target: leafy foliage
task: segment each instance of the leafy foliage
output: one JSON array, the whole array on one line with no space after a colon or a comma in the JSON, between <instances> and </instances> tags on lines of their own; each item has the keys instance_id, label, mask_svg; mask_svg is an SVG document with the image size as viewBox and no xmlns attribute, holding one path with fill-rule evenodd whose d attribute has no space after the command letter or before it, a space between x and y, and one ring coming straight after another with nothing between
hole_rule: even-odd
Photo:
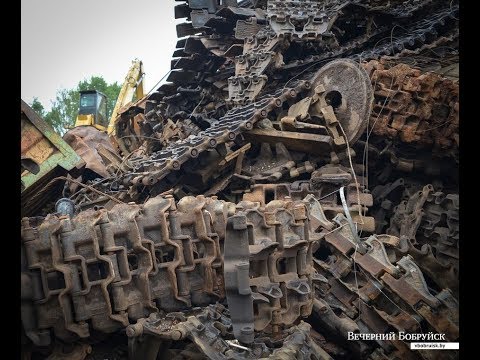
<instances>
[{"instance_id":1,"label":"leafy foliage","mask_svg":"<svg viewBox=\"0 0 480 360\"><path fill-rule=\"evenodd\" d=\"M32 102L30 105L35 112L42 117L46 116L45 115L45 110L43 106L39 100L38 101L38 97L34 97Z\"/></svg>"},{"instance_id":2,"label":"leafy foliage","mask_svg":"<svg viewBox=\"0 0 480 360\"><path fill-rule=\"evenodd\" d=\"M57 91L56 97L52 104L51 110L47 113L38 98L34 98L30 106L48 123L59 133L63 135L69 127L73 126L78 113L80 92L84 90L96 90L105 94L107 98L107 114L109 118L114 107L121 87L117 82L108 85L105 80L99 76L93 76L88 79L80 81L74 89L61 89Z\"/></svg>"}]
</instances>

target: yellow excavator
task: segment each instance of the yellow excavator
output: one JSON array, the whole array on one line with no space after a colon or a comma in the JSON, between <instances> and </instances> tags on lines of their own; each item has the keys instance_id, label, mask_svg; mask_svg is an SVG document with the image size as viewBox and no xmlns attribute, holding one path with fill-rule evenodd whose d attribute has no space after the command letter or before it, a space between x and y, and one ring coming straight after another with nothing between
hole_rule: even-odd
<instances>
[{"instance_id":1,"label":"yellow excavator","mask_svg":"<svg viewBox=\"0 0 480 360\"><path fill-rule=\"evenodd\" d=\"M107 117L107 100L106 95L96 90L80 91L80 98L79 111L75 122L75 126L66 133L63 138L67 143L85 162L85 168L102 177L108 177L111 173L113 169L123 166L119 153L119 148L115 133L115 121L117 120L119 112L123 107L134 100L134 94L137 100L144 97L144 88L143 81L144 75L142 62L135 58L126 76L117 99L115 106L109 119ZM85 176L92 176L84 173Z\"/></svg>"},{"instance_id":2,"label":"yellow excavator","mask_svg":"<svg viewBox=\"0 0 480 360\"><path fill-rule=\"evenodd\" d=\"M75 123L75 127L82 126L92 126L101 131L106 131L109 135L114 136L115 132L115 121L121 108L133 100L133 96L136 95L136 100L141 99L144 95L144 89L143 80L144 76L143 65L140 60L135 59L126 76L115 105L109 120L107 118L107 99L105 94L95 90L80 91L80 103L78 115Z\"/></svg>"},{"instance_id":3,"label":"yellow excavator","mask_svg":"<svg viewBox=\"0 0 480 360\"><path fill-rule=\"evenodd\" d=\"M74 127L83 126L92 126L101 131L107 131L108 122L107 117L107 100L106 95L96 90L80 91L80 99L79 110Z\"/></svg>"}]
</instances>

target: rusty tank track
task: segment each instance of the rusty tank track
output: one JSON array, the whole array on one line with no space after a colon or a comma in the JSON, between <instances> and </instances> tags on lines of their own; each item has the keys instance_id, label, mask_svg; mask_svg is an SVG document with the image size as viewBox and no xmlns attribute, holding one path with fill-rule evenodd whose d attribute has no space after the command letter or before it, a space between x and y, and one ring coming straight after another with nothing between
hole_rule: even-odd
<instances>
[{"instance_id":1,"label":"rusty tank track","mask_svg":"<svg viewBox=\"0 0 480 360\"><path fill-rule=\"evenodd\" d=\"M131 159L130 162L134 169L134 173L127 173L122 176L125 184L132 183L133 187L146 186L153 186L172 172L179 170L184 163L193 158L197 157L203 152L226 142L232 141L243 132L253 128L254 124L261 119L267 117L268 113L276 108L281 108L284 102L296 98L298 94L310 88L310 83L306 81L299 81L286 89L280 89L273 94L261 97L254 103L232 109L209 128L184 140L173 143L165 149L150 155L148 159Z\"/></svg>"},{"instance_id":2,"label":"rusty tank track","mask_svg":"<svg viewBox=\"0 0 480 360\"><path fill-rule=\"evenodd\" d=\"M394 213L390 220L390 226L387 233L400 237L400 253L410 253L422 269L439 288L450 288L458 297L459 237L459 199L458 194L448 194L434 190L433 186L429 184L408 199L401 202L397 207L393 209Z\"/></svg>"},{"instance_id":3,"label":"rusty tank track","mask_svg":"<svg viewBox=\"0 0 480 360\"><path fill-rule=\"evenodd\" d=\"M414 0L403 0L391 1L385 6L383 1L373 0L372 1L358 0L354 1L354 2L369 9L371 11L381 12L387 14L391 15L397 18L408 17L412 15L419 10L423 8L432 4L433 0L424 0L420 1Z\"/></svg>"},{"instance_id":4,"label":"rusty tank track","mask_svg":"<svg viewBox=\"0 0 480 360\"><path fill-rule=\"evenodd\" d=\"M174 178L175 172L181 169L184 164L190 160L198 158L201 154L228 142L232 142L243 133L253 128L256 122L267 117L270 112L276 109L280 111L284 102L295 100L299 94L310 89L310 82L306 80L298 80L288 87L263 96L251 104L235 107L205 130L191 135L184 139L170 143L166 148L151 154L132 155L127 162L131 171L122 171L120 175L106 180L90 182L90 185L107 194L111 194L121 200L127 199L138 200L144 189L149 189L148 193L154 196L169 188L173 187L178 180ZM76 204L82 204L87 197L89 203L95 203L99 197L85 189L76 194ZM150 190L163 179L164 181L160 184L158 192ZM173 173L173 178L168 176Z\"/></svg>"},{"instance_id":5,"label":"rusty tank track","mask_svg":"<svg viewBox=\"0 0 480 360\"><path fill-rule=\"evenodd\" d=\"M310 315L313 298L313 272L311 254L314 239L310 239L306 205L302 202L276 201L261 208L253 202L242 202L237 206L215 198L187 197L176 203L171 196L152 198L143 205L119 204L109 210L88 210L71 219L67 217L49 216L37 225L34 219L23 218L22 237L23 242L22 309L25 333L37 345L48 345L50 341L49 329L53 328L55 336L62 339L87 338L93 330L109 333L125 327L130 323L160 310L170 312L208 304L225 298L225 289L230 308L235 333L245 317L235 317L238 311L251 311L251 329L241 331L253 337L253 321L256 330L268 333L293 324L295 320ZM246 295L262 302L259 312L254 315L253 303L248 307L235 307L236 296ZM246 281L235 278L235 266L246 266ZM258 274L248 280L248 267ZM238 254L243 254L246 262L236 263ZM288 267L277 265L280 261ZM299 266L289 266L297 261Z\"/></svg>"},{"instance_id":6,"label":"rusty tank track","mask_svg":"<svg viewBox=\"0 0 480 360\"><path fill-rule=\"evenodd\" d=\"M318 359L331 359L321 348L310 335L311 326L303 321L285 331L280 338L272 340L260 336L256 338L254 343L247 346L232 346L233 340L233 329L229 310L217 303L204 308L165 316L159 316L155 314L147 319L143 319L135 324L128 327L127 332L130 342L134 347L138 347L148 353L148 347L143 343L135 342L142 335L147 335L147 344L153 347L158 338L171 338L173 332L178 340L190 339L197 347L184 354L187 359L193 358L212 359L290 359L293 355L297 359L303 360ZM162 355L173 358L173 354L166 352ZM204 357L197 353L199 348L203 351Z\"/></svg>"},{"instance_id":7,"label":"rusty tank track","mask_svg":"<svg viewBox=\"0 0 480 360\"><path fill-rule=\"evenodd\" d=\"M432 14L428 14L426 18L410 26L409 32L398 37L398 35L387 44L376 44L373 49L366 49L355 55L351 55L354 59L363 60L373 58L377 58L382 55L390 55L410 49L414 49L425 43L434 42L437 37L445 32L445 29L451 29L451 21L455 21L456 15L458 12L458 4L451 5L445 9L441 7ZM191 158L197 156L207 145L199 145L200 140L193 141L185 140L171 144L167 149L162 150L154 156L142 166L139 161L136 165L134 171L123 177L124 186L130 186L130 182L134 184L133 188L137 188L140 186L150 186L155 183L164 178L163 173L166 177L173 170L179 169L183 162L185 162L187 157ZM349 44L340 46L340 48L332 53L326 52L319 57L315 55L307 61L302 60L301 65L295 62L289 65L280 66L279 71L283 68L293 70L297 68L301 69L305 65L318 62L324 59L347 55L349 47L357 51L361 46L362 41L355 40ZM256 46L250 45L247 41L244 46L244 50L248 55L249 61L253 64L244 69L237 66L237 72L241 73L254 71L257 76L265 70L265 66L258 63L261 60L252 61L251 56L261 56L265 51L265 46L275 40L275 36L269 40ZM180 47L184 46L183 53L195 55L195 48L201 46L207 49L211 48L216 57L220 56L220 52L213 50L218 41L206 38L191 36L185 42L181 41ZM227 129L228 135L224 134L218 135L217 129L208 128L194 136L198 138L204 136L208 138L210 132L214 134L208 140L220 144L224 142L217 139L220 136L235 136ZM363 37L365 41L383 32L382 27L379 27ZM177 61L175 69L185 65L191 71L195 71L195 67L190 69L187 61L180 62L186 56ZM196 86L199 89L186 89L182 90L178 87L179 95L184 91L192 91L192 94L199 94L201 87ZM231 121L230 116L226 115L212 126L216 127L224 121ZM204 77L208 74L213 74L212 71L221 65L217 65L209 71L203 71L197 72ZM160 98L165 85L159 89L160 93L149 96L152 100ZM137 174L145 169L152 169L152 176ZM183 86L184 82L183 78L171 78L170 81L176 81L179 85ZM144 110L147 116L154 113L147 104L148 109ZM243 111L240 106L239 110L231 110L240 114ZM246 62L246 55L237 58ZM262 31L259 31L252 39L257 38ZM262 100L270 96L267 94L262 97ZM419 4L425 5L429 2L420 2ZM219 16L227 16L221 11ZM267 51L272 59L271 51ZM250 16L256 14L247 12ZM164 114L159 117L164 120ZM149 165L155 163L154 167ZM394 5L388 8L395 8ZM192 150L192 154L187 153ZM209 14L212 9L209 8ZM276 85L277 90L280 87ZM172 155L167 159L168 155ZM133 195L131 190L130 195ZM157 167L161 169L153 168Z\"/></svg>"},{"instance_id":8,"label":"rusty tank track","mask_svg":"<svg viewBox=\"0 0 480 360\"><path fill-rule=\"evenodd\" d=\"M185 198L177 203L170 197L154 197L143 205L121 204L110 210L88 210L71 219L51 215L41 222L34 218L22 220L22 321L27 336L37 345L48 345L51 341L49 329L53 329L55 336L66 341L90 337L92 331L110 333L126 327L130 339L145 335L178 341L188 336L198 345L211 343L214 337L227 352L226 333L219 337L218 326L208 325L209 316L193 318L187 316L193 305L206 305L226 298L229 309L227 327L236 339L258 349L258 337L294 333L299 320L310 316L319 317L316 330L335 336L346 337L346 331L385 331L392 328L415 332L432 330L446 334L449 341L458 339L457 304L448 289L432 294L419 267L409 255L394 257L400 241L396 236L382 235L359 239L354 236L343 214L339 212L332 221L319 218L315 208L308 201L275 200L262 207L259 202L243 201L237 205L202 196ZM360 342L349 345L360 355L384 353L414 357L403 342L387 342L373 346ZM312 338L306 335L295 346L315 348ZM272 357L290 353L287 346L274 350ZM174 313L161 322L159 316L161 310ZM181 321L173 321L178 311ZM338 315L333 309L341 309L343 315ZM248 352L238 358L249 358Z\"/></svg>"},{"instance_id":9,"label":"rusty tank track","mask_svg":"<svg viewBox=\"0 0 480 360\"><path fill-rule=\"evenodd\" d=\"M453 341L459 337L458 322L458 303L449 289L432 293L425 280L423 273L410 255L395 257L400 239L387 235L375 235L357 242L349 229L343 227L327 235L319 250L315 254L315 266L320 275L325 277L314 304L314 315L316 320L320 322L319 328L328 329L345 340L348 332L373 333L384 334L390 331L423 332L433 331L446 334L446 338ZM395 340L391 341L387 340L375 341L377 349L373 350L369 342L361 341L343 341L343 345L361 357L380 358L384 359L401 358L417 359L417 355L402 341ZM340 217L338 223L345 223L345 219Z\"/></svg>"},{"instance_id":10,"label":"rusty tank track","mask_svg":"<svg viewBox=\"0 0 480 360\"><path fill-rule=\"evenodd\" d=\"M337 49L325 52L320 55L314 55L304 59L285 64L281 69L292 70L298 67L302 68L306 66L311 66L334 58L345 57L358 61L365 61L375 59L382 57L402 57L420 49L424 49L439 46L444 39L455 38L459 34L453 30L453 34L440 36L440 34L448 33L452 31L451 23L457 21L459 9L457 4L448 9L439 9L437 13L428 14L426 18L411 24L408 32L392 37L387 26L381 26L358 38L353 39ZM378 38L378 43L373 48L361 49L365 46L369 45L372 39ZM385 36L382 41L381 35Z\"/></svg>"},{"instance_id":11,"label":"rusty tank track","mask_svg":"<svg viewBox=\"0 0 480 360\"><path fill-rule=\"evenodd\" d=\"M157 163L153 166L160 168L160 169L153 168L151 176L141 176L130 174L125 175L124 178L130 178L135 187L140 186L151 186L168 175L173 170L178 170L183 163L189 158L196 157L203 150L212 146L212 144L198 144L202 141L191 140L187 139L182 141L173 143L167 148L159 152L151 157L150 161L146 161L144 166L137 164L135 172L142 172L143 169L150 168L150 164ZM422 20L412 27L414 30L405 37L396 38L394 43L382 45L373 50L367 50L358 54L353 56L353 58L360 59L376 58L380 55L391 55L392 52L403 51L409 48L417 48L419 43L425 42L435 39L434 35L442 32L438 27L449 28L448 20L454 19L458 11L458 6L454 5L448 9L442 10L428 18ZM233 109L210 128L195 135L195 140L204 137L216 145L228 141L228 136L235 138L238 134L238 130L225 129L222 134L218 135L218 131L222 131L221 127L217 128L218 124L222 124L228 122L232 122L232 116L247 111L244 106L240 106L236 109ZM345 53L344 51L340 53L325 54L323 59L340 55ZM322 60L322 58L312 58L305 64ZM269 96L268 94L261 97L258 102L266 101ZM352 48L358 49L359 42L351 44ZM243 124L248 123L254 123L255 120L246 121L242 120ZM418 130L423 131L429 126L422 126ZM278 94L270 95L272 102L274 97L278 97ZM234 128L239 124L229 124ZM373 51L369 56L367 51ZM257 51L262 51L262 47ZM436 133L432 132L432 137ZM193 154L189 155L190 150ZM218 139L221 137L225 139Z\"/></svg>"},{"instance_id":12,"label":"rusty tank track","mask_svg":"<svg viewBox=\"0 0 480 360\"><path fill-rule=\"evenodd\" d=\"M377 61L371 61L365 65L370 74L374 88L376 101L371 115L372 131L375 135L382 136L393 139L397 138L401 141L407 143L417 143L437 147L443 149L458 149L459 139L459 84L431 72L423 73L404 64L398 64L388 69L381 63Z\"/></svg>"},{"instance_id":13,"label":"rusty tank track","mask_svg":"<svg viewBox=\"0 0 480 360\"><path fill-rule=\"evenodd\" d=\"M326 60L342 56L350 56L354 59L361 60L376 59L383 55L393 55L409 49L416 49L425 44L434 44L437 38L442 36L452 28L452 23L458 15L458 4L450 4L443 9L442 6L434 7L432 11L428 11L422 20L398 27L399 34L395 33L393 38L388 26L384 27L381 24L359 38L353 39L345 44L340 44L338 49L330 51L326 48L321 55L315 55L279 66L275 66L279 71L301 69L306 65L319 63ZM149 102L156 104L163 96L165 100L176 98L187 91L193 95L200 94L202 87L207 86L215 92L217 87L221 90L226 85L220 85L227 80L233 70L228 61L223 65L217 60L217 65L208 71L197 69L198 59L208 55L228 59L232 56L227 54L226 49L217 38L206 34L192 36L178 42L178 49L175 56L180 56L175 62L174 72L183 67L183 72L191 77L176 76L169 79L175 83L161 86L157 93L152 94L147 102L146 114L154 124L157 111L152 111L152 105L148 106ZM278 51L264 51L265 44L275 40L276 36L256 47L246 43L244 50L250 49L238 59L248 57L248 62L253 65L237 67L237 73L249 73L253 71L257 77L265 71L265 54L270 53L268 63L272 62L272 53L277 55ZM221 10L214 16L225 19L232 15L231 11L242 19L249 16L261 16L257 13L246 9L230 10ZM254 38L262 32L259 27L255 27ZM214 22L206 22L213 30L218 24ZM165 117L165 110L161 110L160 123ZM186 16L186 13L178 11L177 17ZM198 27L204 34L207 28ZM384 44L379 41L384 34ZM428 2L419 2L419 4L428 5ZM361 46L364 42L370 49ZM246 20L237 20L240 24ZM218 69L218 73L214 74L214 69ZM211 63L206 59L203 63ZM209 8L209 14L214 10ZM195 83L195 90L191 85ZM176 87L178 93L173 92ZM357 54L348 54L352 51ZM376 42L373 47L371 42ZM193 76L196 80L192 83ZM263 60L259 61L259 55ZM409 27L406 32L405 26ZM252 56L257 60L253 61ZM217 101L221 102L220 97Z\"/></svg>"},{"instance_id":14,"label":"rusty tank track","mask_svg":"<svg viewBox=\"0 0 480 360\"><path fill-rule=\"evenodd\" d=\"M458 84L433 73L423 73L404 64L397 65L387 70L383 64L377 61L371 61L364 66L370 74L371 80L375 88L375 99L370 121L370 132L377 136L385 136L402 142L434 147L442 150L450 149L453 155L458 152L458 126L459 122L458 103ZM230 111L210 128L186 139L172 143L166 149L138 159L132 158L129 161L134 170L123 174L113 182L130 188L129 195L133 199L145 189L154 189L156 184L166 178L166 182L157 191L150 192L152 196L167 189L179 181L175 177L175 172L181 169L184 163L208 150L235 139L252 128L257 121L266 117L269 112L280 108L284 102L294 100L296 95L306 90L309 83L302 79L296 87L285 89L280 95L280 90L273 96L264 95L256 103L238 107ZM405 159L397 159L393 154L392 160L396 166L413 168L418 166ZM111 183L102 182L103 190L113 187ZM411 107L414 102L417 107Z\"/></svg>"}]
</instances>

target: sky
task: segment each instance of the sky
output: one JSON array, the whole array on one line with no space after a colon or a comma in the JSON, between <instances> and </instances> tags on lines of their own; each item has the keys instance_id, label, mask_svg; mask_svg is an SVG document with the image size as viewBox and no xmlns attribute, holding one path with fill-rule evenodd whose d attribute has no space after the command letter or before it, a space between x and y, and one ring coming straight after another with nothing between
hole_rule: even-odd
<instances>
[{"instance_id":1,"label":"sky","mask_svg":"<svg viewBox=\"0 0 480 360\"><path fill-rule=\"evenodd\" d=\"M176 24L183 21L174 19L175 0L21 0L21 98L29 104L36 96L48 111L57 91L62 88L73 88L80 81L93 76L102 76L108 84L117 81L121 85L132 62L136 58L142 60L145 74L144 85L146 93L170 70L170 62L177 42Z\"/></svg>"}]
</instances>

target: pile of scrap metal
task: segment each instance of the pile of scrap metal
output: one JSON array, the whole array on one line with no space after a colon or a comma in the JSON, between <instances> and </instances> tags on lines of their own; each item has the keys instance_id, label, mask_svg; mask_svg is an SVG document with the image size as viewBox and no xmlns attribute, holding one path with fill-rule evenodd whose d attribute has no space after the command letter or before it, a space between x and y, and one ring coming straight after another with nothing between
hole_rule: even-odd
<instances>
[{"instance_id":1,"label":"pile of scrap metal","mask_svg":"<svg viewBox=\"0 0 480 360\"><path fill-rule=\"evenodd\" d=\"M389 336L352 341L356 334L441 333L446 341L458 341L458 278L459 246L458 155L459 137L458 78L458 5L456 1L291 0L281 1L191 0L177 4L174 16L188 20L176 26L179 39L167 83L118 115L115 127L122 158L104 177L88 181L82 190L63 194L76 207L22 218L22 322L25 357L57 359L348 359L455 359L458 353L450 351L411 350L407 342Z\"/></svg>"}]
</instances>

